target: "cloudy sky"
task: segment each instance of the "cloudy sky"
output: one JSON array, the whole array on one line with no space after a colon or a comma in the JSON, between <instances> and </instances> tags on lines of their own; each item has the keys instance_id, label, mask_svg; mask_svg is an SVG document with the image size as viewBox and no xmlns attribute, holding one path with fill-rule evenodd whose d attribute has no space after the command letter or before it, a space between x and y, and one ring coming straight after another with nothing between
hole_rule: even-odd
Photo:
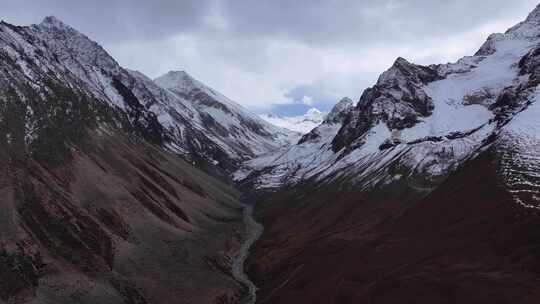
<instances>
[{"instance_id":1,"label":"cloudy sky","mask_svg":"<svg viewBox=\"0 0 540 304\"><path fill-rule=\"evenodd\" d=\"M19 25L38 23L47 15L54 15L100 43L125 67L141 71L151 77L156 77L170 70L185 70L195 77L256 112L272 112L289 115L298 114L310 107L327 108L346 95L356 100L365 88L373 85L379 74L389 67L397 56L402 56L415 63L426 64L454 61L462 56L473 54L490 33L503 31L523 19L538 4L537 0L346 0L94 0L2 0L0 19Z\"/></svg>"}]
</instances>

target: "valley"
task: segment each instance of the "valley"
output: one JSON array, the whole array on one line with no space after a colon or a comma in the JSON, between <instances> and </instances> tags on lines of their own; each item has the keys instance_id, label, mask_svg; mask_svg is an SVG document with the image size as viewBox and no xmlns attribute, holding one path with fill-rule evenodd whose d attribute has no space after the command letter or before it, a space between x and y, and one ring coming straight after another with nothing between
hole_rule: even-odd
<instances>
[{"instance_id":1,"label":"valley","mask_svg":"<svg viewBox=\"0 0 540 304\"><path fill-rule=\"evenodd\" d=\"M24 26L0 22L0 266L0 303L125 303L129 304L170 303L252 304L261 303L536 303L540 302L540 141L538 111L540 76L540 5L524 20L503 33L491 34L476 53L447 64L420 65L399 57L357 101L341 97L326 113L313 109L298 117L259 116L184 71L170 71L154 79L121 66L103 47L57 17L47 17L39 24Z\"/></svg>"}]
</instances>

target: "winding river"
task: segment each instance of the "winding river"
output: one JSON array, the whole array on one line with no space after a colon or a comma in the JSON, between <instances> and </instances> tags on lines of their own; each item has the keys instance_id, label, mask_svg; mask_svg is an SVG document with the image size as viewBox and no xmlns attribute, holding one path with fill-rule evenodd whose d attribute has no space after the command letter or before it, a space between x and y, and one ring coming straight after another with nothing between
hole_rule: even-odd
<instances>
[{"instance_id":1,"label":"winding river","mask_svg":"<svg viewBox=\"0 0 540 304\"><path fill-rule=\"evenodd\" d=\"M263 230L263 226L254 220L253 215L253 205L247 205L243 211L243 219L246 226L246 238L238 252L234 258L232 268L232 273L235 279L248 287L248 294L238 303L243 304L255 304L256 300L256 294L257 288L253 282L249 278L244 269L244 265L249 253L251 246L261 237Z\"/></svg>"}]
</instances>

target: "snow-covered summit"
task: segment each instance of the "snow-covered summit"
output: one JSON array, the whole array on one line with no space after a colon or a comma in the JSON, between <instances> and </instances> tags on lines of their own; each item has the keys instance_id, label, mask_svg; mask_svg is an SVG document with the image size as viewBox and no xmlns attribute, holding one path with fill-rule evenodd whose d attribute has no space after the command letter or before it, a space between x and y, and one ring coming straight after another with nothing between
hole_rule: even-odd
<instances>
[{"instance_id":1,"label":"snow-covered summit","mask_svg":"<svg viewBox=\"0 0 540 304\"><path fill-rule=\"evenodd\" d=\"M540 5L538 5L528 16L525 20L508 29L505 33L495 33L489 36L487 40L475 55L478 56L483 56L490 55L496 52L497 47L513 47L519 48L519 44L527 44L531 42L537 41L540 34Z\"/></svg>"},{"instance_id":2,"label":"snow-covered summit","mask_svg":"<svg viewBox=\"0 0 540 304\"><path fill-rule=\"evenodd\" d=\"M197 85L201 85L201 83L195 79L185 71L181 70L182 71L170 71L163 75L158 77L153 80L161 86L168 88L180 88L191 87Z\"/></svg>"},{"instance_id":3,"label":"snow-covered summit","mask_svg":"<svg viewBox=\"0 0 540 304\"><path fill-rule=\"evenodd\" d=\"M52 15L50 16L46 16L42 21L39 26L46 27L66 28L70 28L69 26L64 23L59 19L56 17Z\"/></svg>"},{"instance_id":4,"label":"snow-covered summit","mask_svg":"<svg viewBox=\"0 0 540 304\"><path fill-rule=\"evenodd\" d=\"M353 101L349 98L348 97L344 97L336 104L334 106L326 116L324 120L324 122L329 123L343 123L344 119L349 115L349 112L353 110L354 105Z\"/></svg>"},{"instance_id":5,"label":"snow-covered summit","mask_svg":"<svg viewBox=\"0 0 540 304\"><path fill-rule=\"evenodd\" d=\"M219 92L201 82L193 77L185 71L170 71L165 74L154 79L154 82L161 87L180 95L197 103L204 103L205 99L203 98L197 98L196 95L204 94L218 101L222 105L226 105L229 109L233 109L237 112L242 112L244 115L249 116L254 119L258 119L254 114L250 113L238 103L230 99ZM214 104L215 107L220 105Z\"/></svg>"},{"instance_id":6,"label":"snow-covered summit","mask_svg":"<svg viewBox=\"0 0 540 304\"><path fill-rule=\"evenodd\" d=\"M327 114L315 108L310 108L305 114L297 116L282 116L271 114L265 114L261 115L261 118L274 125L304 134L307 133L320 124L321 124Z\"/></svg>"},{"instance_id":7,"label":"snow-covered summit","mask_svg":"<svg viewBox=\"0 0 540 304\"><path fill-rule=\"evenodd\" d=\"M32 28L40 38L46 41L48 45L60 57L59 59L75 72L84 67L77 67L77 65L88 65L105 69L110 72L115 73L119 72L120 67L116 60L111 56L97 43L75 29L53 16L48 16L38 25L33 25Z\"/></svg>"},{"instance_id":8,"label":"snow-covered summit","mask_svg":"<svg viewBox=\"0 0 540 304\"><path fill-rule=\"evenodd\" d=\"M317 120L318 119L323 115L325 114L320 110L316 108L312 108L308 110L307 111L305 115L307 119Z\"/></svg>"},{"instance_id":9,"label":"snow-covered summit","mask_svg":"<svg viewBox=\"0 0 540 304\"><path fill-rule=\"evenodd\" d=\"M154 79L154 82L160 86L167 89L175 89L185 91L192 89L196 87L204 87L204 85L195 79L185 71L170 71L165 74Z\"/></svg>"}]
</instances>

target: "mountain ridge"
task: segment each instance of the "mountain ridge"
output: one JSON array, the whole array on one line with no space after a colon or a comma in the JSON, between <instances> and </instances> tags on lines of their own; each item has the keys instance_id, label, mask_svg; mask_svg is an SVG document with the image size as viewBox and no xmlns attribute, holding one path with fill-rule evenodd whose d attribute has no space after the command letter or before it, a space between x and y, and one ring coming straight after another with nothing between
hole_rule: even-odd
<instances>
[{"instance_id":1,"label":"mountain ridge","mask_svg":"<svg viewBox=\"0 0 540 304\"><path fill-rule=\"evenodd\" d=\"M186 92L164 88L139 72L134 72L123 68L98 44L53 16L45 18L41 24L29 26L29 35L35 35L45 42L46 46L61 63L80 79L90 86L93 92L113 105L123 110L127 110L126 100L132 100L136 103L140 103L139 110L143 116L155 116L160 124L164 127L169 148L193 160L200 160L215 165L228 172L234 169L240 161L278 148L290 142L289 137L295 138L294 133L274 127L245 110L239 105L185 73L191 79L188 86L183 88ZM210 112L200 108L190 95L194 92L200 96L195 96L197 100L204 100L215 105L224 105L218 110L225 110L225 114L220 111ZM228 121L218 120L224 115L231 115L235 117ZM228 123L234 119L238 120L237 124L232 125ZM207 149L200 149L203 142ZM214 129L211 133L201 132ZM182 133L191 133L190 137Z\"/></svg>"},{"instance_id":2,"label":"mountain ridge","mask_svg":"<svg viewBox=\"0 0 540 304\"><path fill-rule=\"evenodd\" d=\"M491 140L518 109L523 109L529 97L516 95L525 95L533 84L527 82L532 70L520 68L533 60L535 44L539 41L536 34L540 31L536 17L537 8L525 21L511 28L504 34L492 34L474 56L465 57L454 63L425 66L415 65L400 57L379 78L374 86L365 90L352 112L347 113L338 131L316 142L303 140L288 149L280 161L263 157L250 161L254 171L249 175L241 174L247 184L266 185L277 188L311 180L323 183L338 179L348 179L352 186L370 187L391 182L404 173L381 173L391 167L400 167L411 180L422 179L428 184L420 187L432 188L463 161L472 157ZM513 110L508 105L511 98Z\"/></svg>"}]
</instances>

